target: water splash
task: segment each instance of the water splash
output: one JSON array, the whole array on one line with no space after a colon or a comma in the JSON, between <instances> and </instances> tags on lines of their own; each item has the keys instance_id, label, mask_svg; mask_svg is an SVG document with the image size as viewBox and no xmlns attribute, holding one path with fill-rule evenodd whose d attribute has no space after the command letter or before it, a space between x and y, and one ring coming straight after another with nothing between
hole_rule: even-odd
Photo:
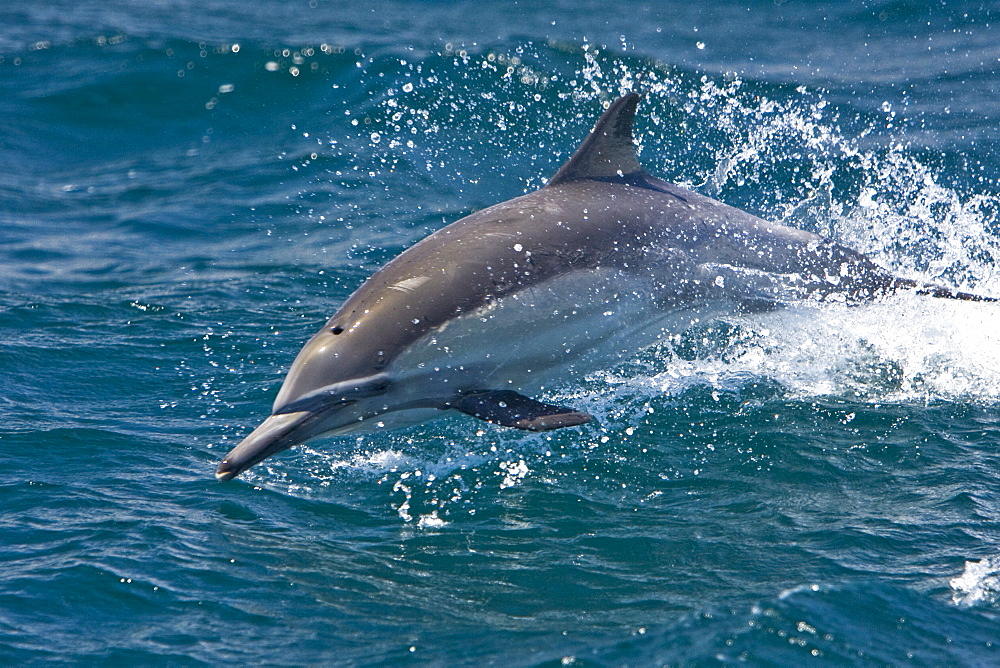
<instances>
[{"instance_id":1,"label":"water splash","mask_svg":"<svg viewBox=\"0 0 1000 668\"><path fill-rule=\"evenodd\" d=\"M977 561L966 561L962 575L956 578L951 579L949 583L953 591L952 600L954 604L964 607L995 603L1000 593L1000 559L986 557Z\"/></svg>"},{"instance_id":2,"label":"water splash","mask_svg":"<svg viewBox=\"0 0 1000 668\"><path fill-rule=\"evenodd\" d=\"M1000 400L1000 310L982 304L933 299L916 295L902 295L865 306L804 303L769 313L740 317L709 324L676 337L666 354L673 356L666 370L651 377L652 384L667 395L683 392L695 384L705 384L720 390L736 390L752 378L770 378L781 384L791 397L802 398L829 395L850 397L855 400L878 403L896 402L967 401L990 403Z\"/></svg>"}]
</instances>

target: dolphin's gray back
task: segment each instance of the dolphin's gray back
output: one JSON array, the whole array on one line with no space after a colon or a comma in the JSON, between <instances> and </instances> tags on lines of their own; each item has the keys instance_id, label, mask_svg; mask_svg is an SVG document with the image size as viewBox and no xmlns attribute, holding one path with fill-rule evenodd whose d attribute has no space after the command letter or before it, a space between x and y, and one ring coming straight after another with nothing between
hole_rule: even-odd
<instances>
[{"instance_id":1,"label":"dolphin's gray back","mask_svg":"<svg viewBox=\"0 0 1000 668\"><path fill-rule=\"evenodd\" d=\"M647 277L667 291L698 292L704 266L725 266L778 274L803 275L801 282L814 290L828 288L880 291L890 288L893 278L859 254L807 232L773 224L690 191L664 183L657 189L593 180L567 181L477 212L425 238L379 270L347 300L326 325L331 336L352 338L352 362L375 372L384 369L396 352L452 319L515 292L574 271L613 267Z\"/></svg>"}]
</instances>

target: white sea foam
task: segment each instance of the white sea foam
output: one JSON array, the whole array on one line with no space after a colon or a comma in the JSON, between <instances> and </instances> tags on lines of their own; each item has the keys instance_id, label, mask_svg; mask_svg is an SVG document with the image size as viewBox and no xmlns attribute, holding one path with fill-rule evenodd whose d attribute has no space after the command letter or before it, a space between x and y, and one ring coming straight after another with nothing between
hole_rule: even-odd
<instances>
[{"instance_id":1,"label":"white sea foam","mask_svg":"<svg viewBox=\"0 0 1000 668\"><path fill-rule=\"evenodd\" d=\"M979 604L990 604L996 602L1000 589L1000 558L991 558L987 557L977 561L966 561L962 575L949 581L953 591L952 600L956 605L967 607Z\"/></svg>"},{"instance_id":2,"label":"white sea foam","mask_svg":"<svg viewBox=\"0 0 1000 668\"><path fill-rule=\"evenodd\" d=\"M898 401L966 400L992 402L1000 399L1000 308L993 304L939 299L915 295L902 295L864 306L804 303L769 313L731 319L738 328L738 340L730 342L723 353L693 360L677 360L651 379L661 392L673 394L698 383L726 390L738 389L750 378L770 378L778 381L794 396L843 395L875 402Z\"/></svg>"}]
</instances>

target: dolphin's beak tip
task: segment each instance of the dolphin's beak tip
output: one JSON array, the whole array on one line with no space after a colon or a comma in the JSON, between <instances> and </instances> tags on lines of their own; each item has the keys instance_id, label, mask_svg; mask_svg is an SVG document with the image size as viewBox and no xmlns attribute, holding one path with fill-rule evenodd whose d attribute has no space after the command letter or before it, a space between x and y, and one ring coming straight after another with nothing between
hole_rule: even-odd
<instances>
[{"instance_id":1,"label":"dolphin's beak tip","mask_svg":"<svg viewBox=\"0 0 1000 668\"><path fill-rule=\"evenodd\" d=\"M234 470L227 460L223 460L218 467L215 474L217 481L224 482L232 479L238 475L238 471Z\"/></svg>"},{"instance_id":2,"label":"dolphin's beak tip","mask_svg":"<svg viewBox=\"0 0 1000 668\"><path fill-rule=\"evenodd\" d=\"M297 438L301 431L297 431L314 413L303 411L289 414L273 414L248 435L219 462L215 474L217 481L224 482L235 478L248 469L267 458L309 438L308 432L303 438Z\"/></svg>"}]
</instances>

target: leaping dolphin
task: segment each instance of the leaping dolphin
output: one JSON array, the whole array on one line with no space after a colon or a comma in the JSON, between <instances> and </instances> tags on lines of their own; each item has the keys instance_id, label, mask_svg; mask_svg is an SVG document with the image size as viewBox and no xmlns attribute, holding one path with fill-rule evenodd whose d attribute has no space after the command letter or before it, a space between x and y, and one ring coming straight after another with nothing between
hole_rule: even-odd
<instances>
[{"instance_id":1,"label":"leaping dolphin","mask_svg":"<svg viewBox=\"0 0 1000 668\"><path fill-rule=\"evenodd\" d=\"M437 231L397 256L363 283L298 354L274 402L272 414L219 463L215 477L227 481L270 456L322 435L419 423L450 409L503 426L539 431L584 424L592 419L588 413L530 398L554 380L594 370L701 318L742 310L767 308L802 298L866 301L907 288L939 297L995 301L895 277L862 254L811 233L776 224L652 176L640 168L632 135L633 118L641 96L631 92L612 103L574 154L541 190L483 209Z\"/></svg>"}]
</instances>

